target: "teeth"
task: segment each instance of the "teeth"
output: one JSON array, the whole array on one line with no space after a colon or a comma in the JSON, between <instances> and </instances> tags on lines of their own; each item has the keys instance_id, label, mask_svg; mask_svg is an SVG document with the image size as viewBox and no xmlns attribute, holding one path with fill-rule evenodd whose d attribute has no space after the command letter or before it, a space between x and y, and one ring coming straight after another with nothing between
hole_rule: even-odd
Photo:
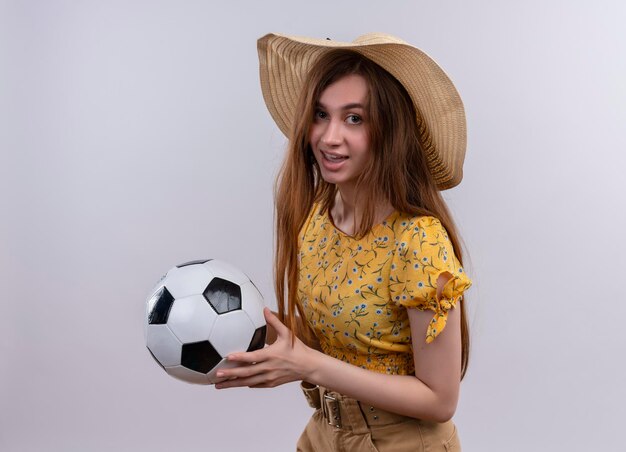
<instances>
[{"instance_id":1,"label":"teeth","mask_svg":"<svg viewBox=\"0 0 626 452\"><path fill-rule=\"evenodd\" d=\"M328 160L333 161L339 161L345 159L345 157L341 156L336 156L324 153L325 156Z\"/></svg>"}]
</instances>

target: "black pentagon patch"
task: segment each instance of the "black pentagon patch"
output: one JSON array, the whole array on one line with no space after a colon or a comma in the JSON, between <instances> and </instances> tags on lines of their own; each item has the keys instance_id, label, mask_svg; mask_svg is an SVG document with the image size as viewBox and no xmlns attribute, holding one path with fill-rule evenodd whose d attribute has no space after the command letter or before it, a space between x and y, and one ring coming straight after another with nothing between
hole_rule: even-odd
<instances>
[{"instance_id":1,"label":"black pentagon patch","mask_svg":"<svg viewBox=\"0 0 626 452\"><path fill-rule=\"evenodd\" d=\"M263 348L265 343L266 333L266 326L264 326L257 328L250 343L246 351L248 352L256 350Z\"/></svg>"},{"instance_id":2,"label":"black pentagon patch","mask_svg":"<svg viewBox=\"0 0 626 452\"><path fill-rule=\"evenodd\" d=\"M207 259L205 260L195 260L187 262L184 263L176 266L177 268L181 268L186 266L198 264L203 264L207 262L213 260L211 259Z\"/></svg>"},{"instance_id":3,"label":"black pentagon patch","mask_svg":"<svg viewBox=\"0 0 626 452\"><path fill-rule=\"evenodd\" d=\"M153 305L148 317L148 324L166 324L174 299L166 287L162 287L158 292L157 291L148 303Z\"/></svg>"},{"instance_id":4,"label":"black pentagon patch","mask_svg":"<svg viewBox=\"0 0 626 452\"><path fill-rule=\"evenodd\" d=\"M165 368L158 360L149 348L147 347L148 350L153 359L154 359L159 366L165 370Z\"/></svg>"},{"instance_id":5,"label":"black pentagon patch","mask_svg":"<svg viewBox=\"0 0 626 452\"><path fill-rule=\"evenodd\" d=\"M203 341L189 344L184 344L182 348L181 363L186 368L205 374L212 370L222 359L222 358L219 354L208 341Z\"/></svg>"},{"instance_id":6,"label":"black pentagon patch","mask_svg":"<svg viewBox=\"0 0 626 452\"><path fill-rule=\"evenodd\" d=\"M241 309L241 290L240 286L230 281L219 278L214 278L206 288L203 294L205 298L216 312L219 314Z\"/></svg>"}]
</instances>

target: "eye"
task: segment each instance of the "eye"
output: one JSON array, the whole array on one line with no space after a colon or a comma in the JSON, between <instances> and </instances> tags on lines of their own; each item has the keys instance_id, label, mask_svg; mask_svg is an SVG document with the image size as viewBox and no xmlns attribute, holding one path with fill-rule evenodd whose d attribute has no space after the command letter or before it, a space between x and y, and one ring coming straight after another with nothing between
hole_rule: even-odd
<instances>
[{"instance_id":1,"label":"eye","mask_svg":"<svg viewBox=\"0 0 626 452\"><path fill-rule=\"evenodd\" d=\"M327 115L324 111L320 110L316 110L314 114L314 119L320 119L322 120L327 118Z\"/></svg>"},{"instance_id":2,"label":"eye","mask_svg":"<svg viewBox=\"0 0 626 452\"><path fill-rule=\"evenodd\" d=\"M358 115L354 114L350 114L346 119L346 123L347 122L354 125L363 123L362 122L362 118Z\"/></svg>"}]
</instances>

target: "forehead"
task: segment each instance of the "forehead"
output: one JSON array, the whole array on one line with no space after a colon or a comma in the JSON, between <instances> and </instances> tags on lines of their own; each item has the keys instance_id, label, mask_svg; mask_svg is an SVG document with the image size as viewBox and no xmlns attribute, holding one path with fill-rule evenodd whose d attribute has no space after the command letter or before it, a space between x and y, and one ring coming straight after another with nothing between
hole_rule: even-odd
<instances>
[{"instance_id":1,"label":"forehead","mask_svg":"<svg viewBox=\"0 0 626 452\"><path fill-rule=\"evenodd\" d=\"M322 92L319 99L319 103L326 106L335 106L339 107L343 105L358 103L364 106L366 102L368 93L368 84L364 77L358 74L349 74L335 81L325 88Z\"/></svg>"}]
</instances>

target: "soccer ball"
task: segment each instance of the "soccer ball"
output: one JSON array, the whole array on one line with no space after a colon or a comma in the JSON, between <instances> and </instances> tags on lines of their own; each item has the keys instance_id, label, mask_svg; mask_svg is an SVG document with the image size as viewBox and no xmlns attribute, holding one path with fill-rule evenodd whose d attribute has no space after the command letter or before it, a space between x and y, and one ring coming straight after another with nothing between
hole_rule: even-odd
<instances>
[{"instance_id":1,"label":"soccer ball","mask_svg":"<svg viewBox=\"0 0 626 452\"><path fill-rule=\"evenodd\" d=\"M148 350L157 362L169 375L187 382L199 384L212 384L218 381L216 374L220 368L237 366L224 359L229 353L261 349L265 344L266 327L263 311L264 304L260 292L245 274L227 263L216 260L202 260L184 263L171 269L161 279L147 300L145 328L145 337Z\"/></svg>"}]
</instances>

